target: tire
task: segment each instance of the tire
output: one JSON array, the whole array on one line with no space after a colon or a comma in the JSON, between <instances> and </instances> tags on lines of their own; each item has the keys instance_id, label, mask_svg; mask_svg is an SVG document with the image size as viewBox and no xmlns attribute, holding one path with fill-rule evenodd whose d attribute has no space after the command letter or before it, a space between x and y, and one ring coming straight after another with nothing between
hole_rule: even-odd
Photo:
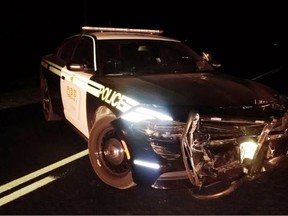
<instances>
[{"instance_id":1,"label":"tire","mask_svg":"<svg viewBox=\"0 0 288 216\"><path fill-rule=\"evenodd\" d=\"M50 95L48 86L46 80L47 79L42 78L41 80L41 84L42 102L42 108L44 116L44 118L48 121L53 121L60 120L61 118L53 112L53 106L52 104Z\"/></svg>"},{"instance_id":2,"label":"tire","mask_svg":"<svg viewBox=\"0 0 288 216\"><path fill-rule=\"evenodd\" d=\"M115 119L115 116L110 114L101 118L95 122L90 133L89 141L88 142L89 158L93 168L98 177L106 184L119 189L125 189L130 188L136 185L133 180L130 165L125 152L125 149L116 131L110 123Z\"/></svg>"}]
</instances>

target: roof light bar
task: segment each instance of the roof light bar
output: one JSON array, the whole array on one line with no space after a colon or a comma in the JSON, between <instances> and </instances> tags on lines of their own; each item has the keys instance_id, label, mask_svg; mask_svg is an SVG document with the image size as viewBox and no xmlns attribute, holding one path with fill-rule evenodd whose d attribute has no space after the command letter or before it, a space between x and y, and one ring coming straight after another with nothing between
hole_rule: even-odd
<instances>
[{"instance_id":1,"label":"roof light bar","mask_svg":"<svg viewBox=\"0 0 288 216\"><path fill-rule=\"evenodd\" d=\"M140 29L122 28L118 28L102 27L84 26L83 25L82 30L89 31L98 31L105 32L103 31L121 32L125 32L138 33L155 34L162 34L163 32L163 30L158 30L144 29Z\"/></svg>"}]
</instances>

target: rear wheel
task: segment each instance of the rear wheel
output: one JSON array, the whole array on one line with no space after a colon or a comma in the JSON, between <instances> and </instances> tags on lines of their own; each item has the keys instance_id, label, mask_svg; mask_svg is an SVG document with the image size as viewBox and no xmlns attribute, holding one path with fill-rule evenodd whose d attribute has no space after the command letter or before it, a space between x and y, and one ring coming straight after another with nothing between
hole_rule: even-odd
<instances>
[{"instance_id":1,"label":"rear wheel","mask_svg":"<svg viewBox=\"0 0 288 216\"><path fill-rule=\"evenodd\" d=\"M107 115L98 120L94 125L91 131L88 144L89 154L90 161L94 170L100 179L105 183L113 187L121 189L126 189L135 186L132 176L129 161L127 158L127 146L126 148L117 133L114 127L110 123L115 119L115 115Z\"/></svg>"},{"instance_id":2,"label":"rear wheel","mask_svg":"<svg viewBox=\"0 0 288 216\"><path fill-rule=\"evenodd\" d=\"M42 107L44 116L47 121L51 121L54 120L53 110L52 109L52 105L51 101L48 87L47 83L45 79L41 79L41 83L42 101Z\"/></svg>"}]
</instances>

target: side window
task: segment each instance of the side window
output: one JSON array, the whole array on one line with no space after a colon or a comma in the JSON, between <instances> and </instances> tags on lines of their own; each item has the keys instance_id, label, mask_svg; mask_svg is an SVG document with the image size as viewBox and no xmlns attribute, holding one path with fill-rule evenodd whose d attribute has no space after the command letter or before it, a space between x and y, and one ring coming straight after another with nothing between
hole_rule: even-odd
<instances>
[{"instance_id":1,"label":"side window","mask_svg":"<svg viewBox=\"0 0 288 216\"><path fill-rule=\"evenodd\" d=\"M94 57L93 52L93 43L92 38L84 36L84 38L83 36L79 42L79 43L74 52L74 54L72 58L72 63L79 64L83 64L87 70L88 69L94 70L93 57Z\"/></svg>"},{"instance_id":2,"label":"side window","mask_svg":"<svg viewBox=\"0 0 288 216\"><path fill-rule=\"evenodd\" d=\"M103 46L101 46L100 53L100 61L102 64L102 70L103 70L105 74L113 73L117 73L121 71L122 65L120 53L121 48L119 44L116 44L112 42L108 41L103 43Z\"/></svg>"},{"instance_id":3,"label":"side window","mask_svg":"<svg viewBox=\"0 0 288 216\"><path fill-rule=\"evenodd\" d=\"M71 60L73 53L74 50L76 46L78 41L79 41L79 37L74 37L69 39L68 39L62 44L61 45L57 52L57 57L58 57L63 60L67 62L67 61Z\"/></svg>"}]
</instances>

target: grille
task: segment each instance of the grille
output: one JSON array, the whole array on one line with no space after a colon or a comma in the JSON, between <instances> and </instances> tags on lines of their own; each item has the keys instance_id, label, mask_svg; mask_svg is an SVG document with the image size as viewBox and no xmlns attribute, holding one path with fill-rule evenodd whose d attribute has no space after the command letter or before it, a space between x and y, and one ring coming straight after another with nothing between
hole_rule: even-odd
<instances>
[{"instance_id":1,"label":"grille","mask_svg":"<svg viewBox=\"0 0 288 216\"><path fill-rule=\"evenodd\" d=\"M213 145L229 143L234 140L243 137L257 138L261 133L266 123L262 122L249 121L231 120L225 120L221 119L215 120L211 120L212 118L208 119L200 119L199 124L197 131L197 138L200 142L203 141L209 141L209 145Z\"/></svg>"}]
</instances>

